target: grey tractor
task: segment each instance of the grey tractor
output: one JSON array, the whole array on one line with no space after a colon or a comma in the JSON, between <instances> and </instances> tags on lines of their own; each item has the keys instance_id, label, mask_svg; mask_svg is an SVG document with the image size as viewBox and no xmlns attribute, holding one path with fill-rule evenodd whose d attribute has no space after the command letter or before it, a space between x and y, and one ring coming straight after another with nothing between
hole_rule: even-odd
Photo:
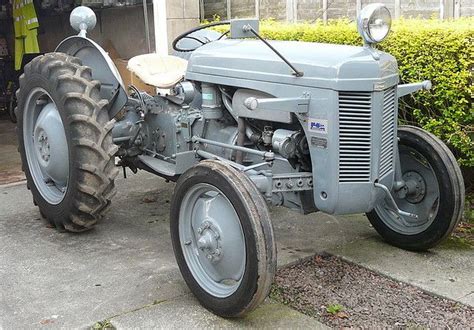
<instances>
[{"instance_id":1,"label":"grey tractor","mask_svg":"<svg viewBox=\"0 0 474 330\"><path fill-rule=\"evenodd\" d=\"M431 86L429 81L400 85L396 58L374 47L390 33L391 15L383 4L371 4L363 9L358 18L358 29L365 43L361 47L286 41L267 41L260 36L258 21L253 19L213 23L196 28L181 35L173 42L174 55L143 54L131 59L127 67L144 82L156 88L156 95L151 95L132 86L125 86L109 55L86 34L97 22L93 10L80 6L71 13L71 25L80 33L62 41L54 52L36 58L26 65L17 94L18 140L27 183L42 216L59 229L74 232L91 230L110 207L115 191L114 181L122 168L147 171L176 183L170 211L170 229L174 253L184 280L203 306L223 317L238 317L253 309L268 295L276 269L276 247L268 205L284 206L305 214L319 211L331 214L365 213L371 224L387 243L409 250L425 250L434 246L450 234L461 218L464 196L463 178L454 156L442 141L419 127L397 125L398 98ZM208 28L227 24L230 30L222 34Z\"/></svg>"}]
</instances>

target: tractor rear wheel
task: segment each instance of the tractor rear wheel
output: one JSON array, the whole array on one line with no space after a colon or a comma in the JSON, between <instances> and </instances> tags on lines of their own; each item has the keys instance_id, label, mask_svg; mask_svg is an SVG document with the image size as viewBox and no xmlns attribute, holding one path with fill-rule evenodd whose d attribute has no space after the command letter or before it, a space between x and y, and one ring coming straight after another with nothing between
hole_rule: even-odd
<instances>
[{"instance_id":1,"label":"tractor rear wheel","mask_svg":"<svg viewBox=\"0 0 474 330\"><path fill-rule=\"evenodd\" d=\"M114 123L109 117L107 109L107 101L100 98L100 82L92 80L91 69L83 65L79 59L62 53L50 53L36 58L25 66L24 73L20 78L20 88L18 92L18 131L19 148L28 188L32 191L34 203L38 206L42 215L60 230L79 232L91 229L110 206L111 199L115 192L114 180L118 172L113 159L118 147L113 144L111 133Z\"/></svg>"},{"instance_id":2,"label":"tractor rear wheel","mask_svg":"<svg viewBox=\"0 0 474 330\"><path fill-rule=\"evenodd\" d=\"M13 123L17 123L17 118L15 113L16 105L16 100L15 91L12 91L12 96L11 94L10 100L8 106L8 110L10 118L10 119Z\"/></svg>"}]
</instances>

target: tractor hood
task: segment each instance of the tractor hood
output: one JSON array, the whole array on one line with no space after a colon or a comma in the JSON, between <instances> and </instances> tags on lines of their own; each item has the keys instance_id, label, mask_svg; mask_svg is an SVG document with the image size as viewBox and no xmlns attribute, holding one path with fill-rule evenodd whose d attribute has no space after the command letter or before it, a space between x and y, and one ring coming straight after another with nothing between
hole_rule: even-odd
<instances>
[{"instance_id":1,"label":"tractor hood","mask_svg":"<svg viewBox=\"0 0 474 330\"><path fill-rule=\"evenodd\" d=\"M285 63L267 46L262 42L258 40L227 39L210 43L195 50L189 60L186 76L187 79L214 83L218 82L235 86L245 86L245 81L255 81L323 88L338 90L381 90L398 83L398 72L397 63L394 57L386 53L376 51L367 47L288 41L270 41L271 45L276 49L291 63L300 71L304 73L303 77L295 77L291 68Z\"/></svg>"}]
</instances>

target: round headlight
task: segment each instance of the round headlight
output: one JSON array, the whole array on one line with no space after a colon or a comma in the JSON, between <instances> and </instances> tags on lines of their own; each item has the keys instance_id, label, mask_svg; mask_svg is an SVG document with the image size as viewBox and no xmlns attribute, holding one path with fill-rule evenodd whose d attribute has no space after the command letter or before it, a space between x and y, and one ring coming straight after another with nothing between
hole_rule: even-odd
<instances>
[{"instance_id":1,"label":"round headlight","mask_svg":"<svg viewBox=\"0 0 474 330\"><path fill-rule=\"evenodd\" d=\"M383 40L388 34L390 30L391 24L391 16L389 11L385 5L378 3L374 4L371 4L363 8L360 13L358 19L358 30L361 35L366 43L377 43Z\"/></svg>"}]
</instances>

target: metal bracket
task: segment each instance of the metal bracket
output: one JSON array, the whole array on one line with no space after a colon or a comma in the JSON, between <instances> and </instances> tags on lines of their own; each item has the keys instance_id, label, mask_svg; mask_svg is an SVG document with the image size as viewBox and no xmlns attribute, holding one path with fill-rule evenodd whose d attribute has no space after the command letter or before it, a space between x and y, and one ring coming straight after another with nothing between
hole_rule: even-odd
<instances>
[{"instance_id":1,"label":"metal bracket","mask_svg":"<svg viewBox=\"0 0 474 330\"><path fill-rule=\"evenodd\" d=\"M257 110L267 110L274 111L272 110L281 111L295 113L306 113L309 111L310 95L305 93L302 97L286 98L272 98L258 99L254 97L250 97L245 100L244 104L246 108L252 111Z\"/></svg>"},{"instance_id":2,"label":"metal bracket","mask_svg":"<svg viewBox=\"0 0 474 330\"><path fill-rule=\"evenodd\" d=\"M257 19L233 19L230 23L230 38L233 39L249 38L254 37L253 33L248 29L244 27L251 26L255 31L259 32L259 20Z\"/></svg>"},{"instance_id":3,"label":"metal bracket","mask_svg":"<svg viewBox=\"0 0 474 330\"><path fill-rule=\"evenodd\" d=\"M398 85L397 90L397 96L399 97L404 96L408 94L410 94L419 90L427 90L431 89L432 85L430 80L426 80L418 83L414 83Z\"/></svg>"},{"instance_id":4,"label":"metal bracket","mask_svg":"<svg viewBox=\"0 0 474 330\"><path fill-rule=\"evenodd\" d=\"M298 173L290 174L286 174L276 175L272 177L272 192L279 192L292 191L290 192L298 191L313 190L313 174L310 172L300 172Z\"/></svg>"},{"instance_id":5,"label":"metal bracket","mask_svg":"<svg viewBox=\"0 0 474 330\"><path fill-rule=\"evenodd\" d=\"M418 215L416 214L410 213L399 209L395 201L388 188L384 185L378 183L374 183L374 186L378 188L381 188L385 193L388 200L392 206L393 210L399 214L399 215L411 217L415 219L418 219Z\"/></svg>"}]
</instances>

